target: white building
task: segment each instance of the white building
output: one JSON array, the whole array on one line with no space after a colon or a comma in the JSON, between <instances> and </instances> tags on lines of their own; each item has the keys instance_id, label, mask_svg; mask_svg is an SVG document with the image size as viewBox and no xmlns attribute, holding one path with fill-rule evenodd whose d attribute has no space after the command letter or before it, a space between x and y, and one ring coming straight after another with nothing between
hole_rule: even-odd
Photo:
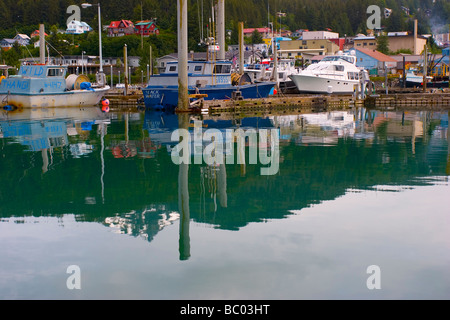
<instances>
[{"instance_id":1,"label":"white building","mask_svg":"<svg viewBox=\"0 0 450 320\"><path fill-rule=\"evenodd\" d=\"M303 31L302 36L302 40L313 40L332 39L338 39L339 37L339 33L327 31Z\"/></svg>"},{"instance_id":2,"label":"white building","mask_svg":"<svg viewBox=\"0 0 450 320\"><path fill-rule=\"evenodd\" d=\"M89 32L93 30L87 23L75 20L72 20L67 26L66 32L64 33L71 34L82 34L86 32Z\"/></svg>"}]
</instances>

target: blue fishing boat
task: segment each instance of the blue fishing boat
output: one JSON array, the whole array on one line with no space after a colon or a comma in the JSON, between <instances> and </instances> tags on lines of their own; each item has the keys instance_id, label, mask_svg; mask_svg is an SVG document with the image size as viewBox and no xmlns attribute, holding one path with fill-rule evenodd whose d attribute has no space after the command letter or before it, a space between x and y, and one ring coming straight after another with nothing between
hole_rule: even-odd
<instances>
[{"instance_id":1,"label":"blue fishing boat","mask_svg":"<svg viewBox=\"0 0 450 320\"><path fill-rule=\"evenodd\" d=\"M252 83L249 78L241 77L231 72L231 62L227 61L188 61L188 91L191 96L197 94L204 95L204 100L218 100L231 99L238 95L244 99L261 98L268 97L276 82L262 82ZM146 88L142 88L146 108L176 107L178 103L178 62L168 62L163 73L151 77Z\"/></svg>"},{"instance_id":2,"label":"blue fishing boat","mask_svg":"<svg viewBox=\"0 0 450 320\"><path fill-rule=\"evenodd\" d=\"M6 78L1 79L0 86L0 102L4 107L11 106L21 108L32 107L30 108L51 107L75 107L98 104L105 93L110 89L108 85L102 86L92 86L87 76L83 75L76 75L72 74L66 77L67 70L67 66L49 65L22 65L19 70L18 75L11 75Z\"/></svg>"}]
</instances>

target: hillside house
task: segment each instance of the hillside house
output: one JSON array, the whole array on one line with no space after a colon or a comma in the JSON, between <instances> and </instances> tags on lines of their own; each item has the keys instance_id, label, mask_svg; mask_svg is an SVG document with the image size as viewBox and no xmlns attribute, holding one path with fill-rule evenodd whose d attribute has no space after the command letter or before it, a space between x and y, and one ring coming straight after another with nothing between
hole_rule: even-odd
<instances>
[{"instance_id":1,"label":"hillside house","mask_svg":"<svg viewBox=\"0 0 450 320\"><path fill-rule=\"evenodd\" d=\"M67 28L65 32L67 34L81 34L92 31L93 29L86 23L81 21L73 20L67 25Z\"/></svg>"},{"instance_id":2,"label":"hillside house","mask_svg":"<svg viewBox=\"0 0 450 320\"><path fill-rule=\"evenodd\" d=\"M108 32L108 36L111 37L118 37L127 35L131 35L135 33L135 28L133 23L129 20L121 20L117 21L112 21L108 27L107 26Z\"/></svg>"},{"instance_id":3,"label":"hillside house","mask_svg":"<svg viewBox=\"0 0 450 320\"><path fill-rule=\"evenodd\" d=\"M145 21L138 21L135 25L135 34L139 35L143 35L144 37L152 35L158 35L159 33L159 29L154 21L147 20Z\"/></svg>"}]
</instances>

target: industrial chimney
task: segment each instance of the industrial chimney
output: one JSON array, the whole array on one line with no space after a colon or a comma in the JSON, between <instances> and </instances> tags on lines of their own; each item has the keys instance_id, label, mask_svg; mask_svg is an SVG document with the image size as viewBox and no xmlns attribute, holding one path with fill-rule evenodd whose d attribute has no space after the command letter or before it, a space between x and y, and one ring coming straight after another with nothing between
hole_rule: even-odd
<instances>
[{"instance_id":1,"label":"industrial chimney","mask_svg":"<svg viewBox=\"0 0 450 320\"><path fill-rule=\"evenodd\" d=\"M417 38L418 34L417 36L418 29L417 24L418 22L416 18L414 21L414 37L413 42L414 40L413 46L414 50L414 54L418 54L417 49L418 49L417 46Z\"/></svg>"}]
</instances>

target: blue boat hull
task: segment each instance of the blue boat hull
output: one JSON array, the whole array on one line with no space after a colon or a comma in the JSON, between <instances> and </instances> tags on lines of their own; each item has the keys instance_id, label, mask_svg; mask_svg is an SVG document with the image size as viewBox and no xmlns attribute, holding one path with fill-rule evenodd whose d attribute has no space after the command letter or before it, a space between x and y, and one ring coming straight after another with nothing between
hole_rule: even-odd
<instances>
[{"instance_id":1,"label":"blue boat hull","mask_svg":"<svg viewBox=\"0 0 450 320\"><path fill-rule=\"evenodd\" d=\"M189 94L194 94L198 93L208 95L203 99L208 100L224 100L231 99L234 91L240 90L243 98L245 99L264 98L268 97L275 84L274 82L262 82L260 83L250 84L239 86L212 86L195 89L196 88L189 88ZM142 89L145 106L148 108L165 108L176 107L178 103L178 87L147 86L149 87Z\"/></svg>"}]
</instances>

